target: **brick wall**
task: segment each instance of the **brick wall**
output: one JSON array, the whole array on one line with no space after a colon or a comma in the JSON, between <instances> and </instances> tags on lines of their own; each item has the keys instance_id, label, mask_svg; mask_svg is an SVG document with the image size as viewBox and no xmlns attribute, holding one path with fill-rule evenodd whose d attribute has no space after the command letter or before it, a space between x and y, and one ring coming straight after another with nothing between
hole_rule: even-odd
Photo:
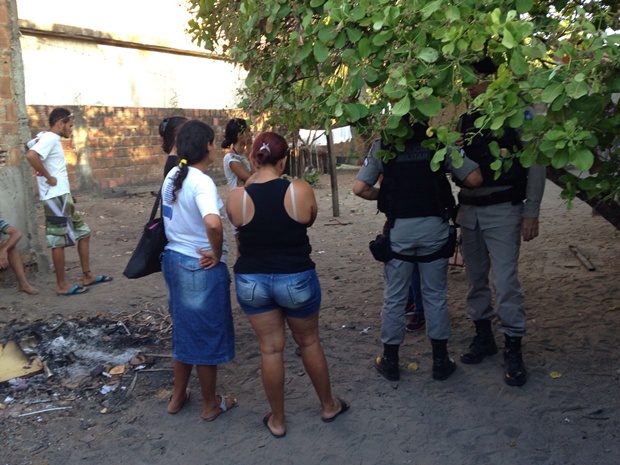
<instances>
[{"instance_id":1,"label":"brick wall","mask_svg":"<svg viewBox=\"0 0 620 465\"><path fill-rule=\"evenodd\" d=\"M225 110L215 110L107 107L97 106L80 106L62 105L75 114L73 135L71 139L63 139L63 143L72 191L77 192L94 191L100 193L119 191L160 183L163 175L163 168L167 156L161 148L161 138L158 132L159 123L164 117L175 116L184 116L190 119L198 119L210 125L215 130L217 154L216 160L210 167L210 174L218 185L224 182L222 163L224 151L218 148L223 136L224 127L232 114ZM33 105L27 107L30 131L33 137L39 132L49 129L48 116L55 106ZM233 116L239 116L237 111Z\"/></svg>"}]
</instances>

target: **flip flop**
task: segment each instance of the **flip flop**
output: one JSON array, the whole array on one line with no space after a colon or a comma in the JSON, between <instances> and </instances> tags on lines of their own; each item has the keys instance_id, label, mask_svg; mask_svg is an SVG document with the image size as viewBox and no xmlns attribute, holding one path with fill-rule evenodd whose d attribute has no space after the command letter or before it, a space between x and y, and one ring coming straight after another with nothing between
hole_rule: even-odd
<instances>
[{"instance_id":1,"label":"flip flop","mask_svg":"<svg viewBox=\"0 0 620 465\"><path fill-rule=\"evenodd\" d=\"M268 412L263 418L263 423L267 428L273 437L278 438L282 438L286 436L286 430L285 432L281 434L277 434L273 432L269 426L268 422L270 417L272 416L272 412Z\"/></svg>"},{"instance_id":2,"label":"flip flop","mask_svg":"<svg viewBox=\"0 0 620 465\"><path fill-rule=\"evenodd\" d=\"M169 408L167 409L167 413L172 414L176 414L186 405L190 398L190 388L186 389L186 394L185 398L181 404L176 410L172 410ZM169 399L170 402L172 399L172 394Z\"/></svg>"},{"instance_id":3,"label":"flip flop","mask_svg":"<svg viewBox=\"0 0 620 465\"><path fill-rule=\"evenodd\" d=\"M94 281L85 285L86 286L92 286L97 284L111 282L113 279L114 278L103 275L99 275Z\"/></svg>"},{"instance_id":4,"label":"flip flop","mask_svg":"<svg viewBox=\"0 0 620 465\"><path fill-rule=\"evenodd\" d=\"M67 291L63 293L57 293L57 295L62 296L69 296L81 294L85 293L89 291L89 289L85 287L81 287L77 285L74 285Z\"/></svg>"},{"instance_id":5,"label":"flip flop","mask_svg":"<svg viewBox=\"0 0 620 465\"><path fill-rule=\"evenodd\" d=\"M344 413L350 408L350 404L343 400L344 399L337 398L341 404L341 408L339 412L332 417L328 418L321 417L321 420L326 423L328 423L332 422L340 415Z\"/></svg>"},{"instance_id":6,"label":"flip flop","mask_svg":"<svg viewBox=\"0 0 620 465\"><path fill-rule=\"evenodd\" d=\"M237 406L238 402L236 398L232 397L234 401L233 405L231 407L227 407L226 404L226 399L230 398L227 396L217 395L221 400L219 407L220 411L214 415L208 418L202 417L204 421L208 421L210 422L215 420L218 416L227 411Z\"/></svg>"}]
</instances>

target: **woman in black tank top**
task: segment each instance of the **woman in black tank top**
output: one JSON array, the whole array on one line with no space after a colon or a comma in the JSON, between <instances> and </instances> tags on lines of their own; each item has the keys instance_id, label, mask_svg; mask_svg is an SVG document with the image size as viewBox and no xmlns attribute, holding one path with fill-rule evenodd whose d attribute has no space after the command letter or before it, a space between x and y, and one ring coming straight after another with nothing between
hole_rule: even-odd
<instances>
[{"instance_id":1,"label":"woman in black tank top","mask_svg":"<svg viewBox=\"0 0 620 465\"><path fill-rule=\"evenodd\" d=\"M317 214L317 206L313 190L305 181L297 180L290 182L281 178L288 153L288 145L283 137L269 131L259 135L254 142L250 159L258 169L251 185L232 190L227 201L228 217L239 232L239 257L234 267L237 299L256 333L261 353L261 367L263 384L270 406L270 412L263 417L263 423L276 439L286 435L284 408L284 371L285 321L300 349L304 365L321 403L323 422L330 422L349 409L349 403L332 394L328 367L319 338L318 319L321 297L321 292L314 262L310 259L311 248L306 229L313 224Z\"/></svg>"}]
</instances>

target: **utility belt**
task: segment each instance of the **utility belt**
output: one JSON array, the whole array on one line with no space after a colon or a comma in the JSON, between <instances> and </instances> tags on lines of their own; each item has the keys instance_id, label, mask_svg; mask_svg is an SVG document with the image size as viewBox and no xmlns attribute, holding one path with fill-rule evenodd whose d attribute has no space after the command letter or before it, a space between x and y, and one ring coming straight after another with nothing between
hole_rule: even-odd
<instances>
[{"instance_id":1,"label":"utility belt","mask_svg":"<svg viewBox=\"0 0 620 465\"><path fill-rule=\"evenodd\" d=\"M388 262L393 259L411 262L429 263L442 258L449 258L453 256L456 248L457 235L456 226L450 223L448 239L445 244L437 251L427 255L417 256L406 255L394 252L391 248L391 243L389 233L389 229L383 234L378 235L375 240L370 241L369 247L374 258L379 261L384 262Z\"/></svg>"},{"instance_id":2,"label":"utility belt","mask_svg":"<svg viewBox=\"0 0 620 465\"><path fill-rule=\"evenodd\" d=\"M487 206L510 202L514 205L521 203L524 199L519 195L517 194L517 190L513 187L483 196L469 196L462 193L458 194L459 203L463 205L483 206Z\"/></svg>"}]
</instances>

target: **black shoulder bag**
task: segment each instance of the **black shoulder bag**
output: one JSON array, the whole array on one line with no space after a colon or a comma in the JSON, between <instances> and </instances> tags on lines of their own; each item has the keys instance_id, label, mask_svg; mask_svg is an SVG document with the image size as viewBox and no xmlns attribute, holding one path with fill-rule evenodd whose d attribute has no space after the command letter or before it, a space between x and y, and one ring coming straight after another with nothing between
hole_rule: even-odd
<instances>
[{"instance_id":1,"label":"black shoulder bag","mask_svg":"<svg viewBox=\"0 0 620 465\"><path fill-rule=\"evenodd\" d=\"M142 235L123 273L123 275L130 279L137 279L161 271L161 265L160 256L168 242L165 234L163 218L154 218L160 205L161 193L161 188L152 208L149 220L144 227Z\"/></svg>"}]
</instances>

